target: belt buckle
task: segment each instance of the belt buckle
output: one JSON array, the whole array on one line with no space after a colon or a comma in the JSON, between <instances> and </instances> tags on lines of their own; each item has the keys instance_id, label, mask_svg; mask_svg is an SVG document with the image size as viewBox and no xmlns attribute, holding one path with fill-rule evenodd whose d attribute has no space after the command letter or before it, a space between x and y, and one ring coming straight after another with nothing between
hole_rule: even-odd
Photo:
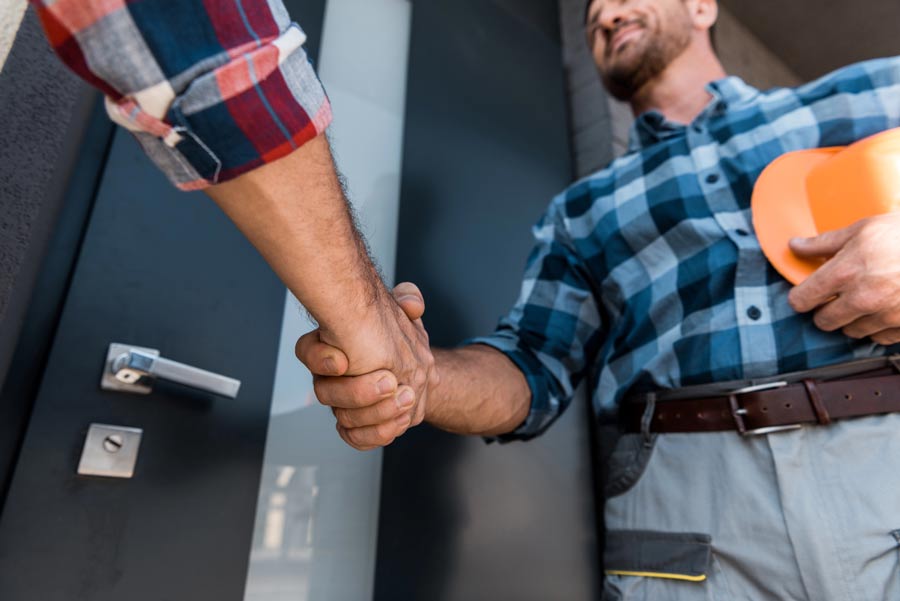
<instances>
[{"instance_id":1,"label":"belt buckle","mask_svg":"<svg viewBox=\"0 0 900 601\"><path fill-rule=\"evenodd\" d=\"M777 426L772 426L753 429L747 429L744 420L747 410L739 405L737 397L742 394L780 388L784 387L788 385L788 381L778 381L769 383L748 386L733 390L728 393L728 398L732 415L740 435L744 437L757 436L778 432L798 429L802 428L802 424L789 424Z\"/></svg>"}]
</instances>

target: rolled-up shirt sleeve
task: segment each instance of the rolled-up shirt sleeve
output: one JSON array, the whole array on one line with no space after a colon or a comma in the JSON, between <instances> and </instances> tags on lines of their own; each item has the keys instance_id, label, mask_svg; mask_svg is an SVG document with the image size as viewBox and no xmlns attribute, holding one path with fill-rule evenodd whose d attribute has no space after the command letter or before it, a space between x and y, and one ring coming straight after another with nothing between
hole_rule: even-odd
<instances>
[{"instance_id":1,"label":"rolled-up shirt sleeve","mask_svg":"<svg viewBox=\"0 0 900 601\"><path fill-rule=\"evenodd\" d=\"M531 392L531 404L528 416L514 431L497 437L487 437L488 441L528 440L543 433L564 411L572 400L575 390L586 375L594 361L603 338L603 324L593 291L595 287L568 235L558 206L555 202L533 230L536 244L528 260L518 301L509 314L502 318L495 332L490 335L469 340L464 344L480 344L490 346L505 354L524 374Z\"/></svg>"},{"instance_id":2,"label":"rolled-up shirt sleeve","mask_svg":"<svg viewBox=\"0 0 900 601\"><path fill-rule=\"evenodd\" d=\"M136 3L123 0L33 0L48 38L56 53L73 71L105 94L107 110L112 120L132 132L155 163L179 189L194 190L221 183L284 156L322 133L331 122L331 105L303 47L307 37L297 23L292 22L281 0L144 0Z\"/></svg>"}]
</instances>

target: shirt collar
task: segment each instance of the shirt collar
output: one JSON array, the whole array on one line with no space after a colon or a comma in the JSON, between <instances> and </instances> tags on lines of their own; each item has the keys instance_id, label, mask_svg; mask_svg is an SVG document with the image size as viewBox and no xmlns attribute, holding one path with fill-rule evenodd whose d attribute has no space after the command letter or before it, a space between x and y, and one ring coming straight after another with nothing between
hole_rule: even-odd
<instances>
[{"instance_id":1,"label":"shirt collar","mask_svg":"<svg viewBox=\"0 0 900 601\"><path fill-rule=\"evenodd\" d=\"M707 105L695 119L693 123L701 123L733 106L752 99L759 93L757 89L747 84L737 76L730 76L725 78L708 83L705 87L712 97ZM671 137L684 129L684 124L669 121L658 111L652 110L642 114L636 118L630 129L628 151L632 152L641 150L653 144Z\"/></svg>"}]
</instances>

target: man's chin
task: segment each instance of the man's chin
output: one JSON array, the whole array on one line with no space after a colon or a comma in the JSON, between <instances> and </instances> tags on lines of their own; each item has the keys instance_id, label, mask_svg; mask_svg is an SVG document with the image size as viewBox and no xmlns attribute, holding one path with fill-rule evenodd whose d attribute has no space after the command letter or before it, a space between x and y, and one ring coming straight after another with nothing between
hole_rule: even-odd
<instances>
[{"instance_id":1,"label":"man's chin","mask_svg":"<svg viewBox=\"0 0 900 601\"><path fill-rule=\"evenodd\" d=\"M602 70L626 78L628 74L637 72L641 67L644 53L637 43L631 42L626 42L611 58L607 59L606 68Z\"/></svg>"},{"instance_id":2,"label":"man's chin","mask_svg":"<svg viewBox=\"0 0 900 601\"><path fill-rule=\"evenodd\" d=\"M638 86L639 70L637 66L628 65L629 68L622 68L612 69L602 73L602 79L605 87L609 93L619 100L628 100L636 90Z\"/></svg>"}]
</instances>

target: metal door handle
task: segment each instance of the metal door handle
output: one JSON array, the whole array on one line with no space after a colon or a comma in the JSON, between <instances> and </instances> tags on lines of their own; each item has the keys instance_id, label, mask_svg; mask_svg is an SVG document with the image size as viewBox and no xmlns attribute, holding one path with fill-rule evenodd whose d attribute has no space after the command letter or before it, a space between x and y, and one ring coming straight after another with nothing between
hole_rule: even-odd
<instances>
[{"instance_id":1,"label":"metal door handle","mask_svg":"<svg viewBox=\"0 0 900 601\"><path fill-rule=\"evenodd\" d=\"M151 393L154 379L161 379L174 382L200 390L231 398L236 398L241 382L235 379L177 362L161 357L159 350L118 343L110 343L101 383L101 389L146 394Z\"/></svg>"}]
</instances>

